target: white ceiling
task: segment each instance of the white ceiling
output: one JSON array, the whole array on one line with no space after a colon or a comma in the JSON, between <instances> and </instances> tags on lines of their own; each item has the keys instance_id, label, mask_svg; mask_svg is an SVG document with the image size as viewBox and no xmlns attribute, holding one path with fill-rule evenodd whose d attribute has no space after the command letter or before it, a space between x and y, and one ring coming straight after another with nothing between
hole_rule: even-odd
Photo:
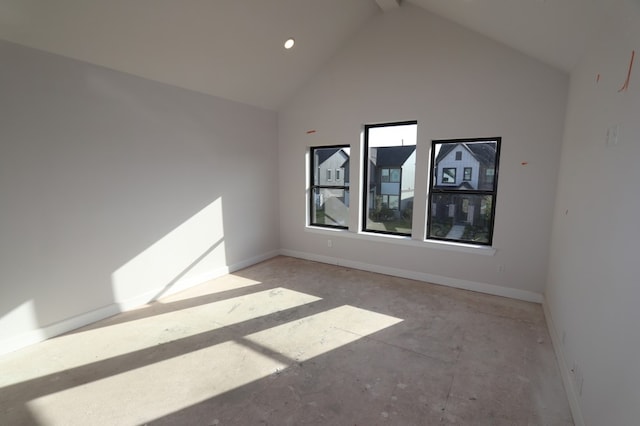
<instances>
[{"instance_id":1,"label":"white ceiling","mask_svg":"<svg viewBox=\"0 0 640 426\"><path fill-rule=\"evenodd\" d=\"M411 2L421 6L435 14L439 15L503 43L569 73L577 63L592 37L598 32L601 20L608 8L612 7L617 0L411 0Z\"/></svg>"},{"instance_id":2,"label":"white ceiling","mask_svg":"<svg viewBox=\"0 0 640 426\"><path fill-rule=\"evenodd\" d=\"M375 0L0 0L0 38L162 82L270 109L277 109L327 61L363 24L381 11ZM575 65L607 8L618 0L406 0L412 3L508 45L567 72ZM290 52L281 46L287 37L296 38L296 45Z\"/></svg>"}]
</instances>

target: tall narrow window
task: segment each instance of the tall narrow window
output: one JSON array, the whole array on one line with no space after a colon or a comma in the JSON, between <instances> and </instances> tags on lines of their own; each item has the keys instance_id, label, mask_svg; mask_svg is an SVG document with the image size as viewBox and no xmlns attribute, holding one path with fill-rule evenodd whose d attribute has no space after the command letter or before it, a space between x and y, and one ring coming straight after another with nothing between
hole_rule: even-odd
<instances>
[{"instance_id":1,"label":"tall narrow window","mask_svg":"<svg viewBox=\"0 0 640 426\"><path fill-rule=\"evenodd\" d=\"M427 238L485 245L492 245L498 168L501 138L433 141L432 145ZM455 163L458 159L458 152L466 152L464 163L470 166L463 169L463 181L456 181L456 167ZM443 170L439 175L438 170Z\"/></svg>"},{"instance_id":2,"label":"tall narrow window","mask_svg":"<svg viewBox=\"0 0 640 426\"><path fill-rule=\"evenodd\" d=\"M417 125L415 121L369 125L365 126L364 164L363 168L365 177L363 199L363 231L403 235L411 235L415 177Z\"/></svg>"},{"instance_id":3,"label":"tall narrow window","mask_svg":"<svg viewBox=\"0 0 640 426\"><path fill-rule=\"evenodd\" d=\"M310 165L311 177L309 208L310 214L310 225L337 228L348 228L349 212L349 173L350 147L346 145L326 147L311 147L310 152L311 163ZM334 181L331 176L334 168L336 172ZM340 171L345 172L340 180Z\"/></svg>"},{"instance_id":4,"label":"tall narrow window","mask_svg":"<svg viewBox=\"0 0 640 426\"><path fill-rule=\"evenodd\" d=\"M473 168L471 167L465 167L464 170L464 175L463 180L466 181L471 181L472 179L472 172Z\"/></svg>"}]
</instances>

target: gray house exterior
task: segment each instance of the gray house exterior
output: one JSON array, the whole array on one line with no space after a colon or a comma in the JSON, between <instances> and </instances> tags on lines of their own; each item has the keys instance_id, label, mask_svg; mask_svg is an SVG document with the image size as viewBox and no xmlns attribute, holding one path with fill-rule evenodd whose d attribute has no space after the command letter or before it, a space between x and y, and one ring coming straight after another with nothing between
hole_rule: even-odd
<instances>
[{"instance_id":1,"label":"gray house exterior","mask_svg":"<svg viewBox=\"0 0 640 426\"><path fill-rule=\"evenodd\" d=\"M408 146L378 147L370 148L368 208L373 211L380 210L391 211L394 217L399 218L404 212L413 209L413 204L415 185L415 145Z\"/></svg>"}]
</instances>

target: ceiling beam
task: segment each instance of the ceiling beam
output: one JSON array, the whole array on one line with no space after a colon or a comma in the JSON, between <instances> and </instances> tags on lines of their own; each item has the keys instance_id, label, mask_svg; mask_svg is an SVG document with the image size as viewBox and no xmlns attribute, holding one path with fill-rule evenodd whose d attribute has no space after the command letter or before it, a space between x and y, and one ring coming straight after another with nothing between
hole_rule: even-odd
<instances>
[{"instance_id":1,"label":"ceiling beam","mask_svg":"<svg viewBox=\"0 0 640 426\"><path fill-rule=\"evenodd\" d=\"M398 8L400 5L400 1L402 0L375 0L378 6L385 12Z\"/></svg>"}]
</instances>

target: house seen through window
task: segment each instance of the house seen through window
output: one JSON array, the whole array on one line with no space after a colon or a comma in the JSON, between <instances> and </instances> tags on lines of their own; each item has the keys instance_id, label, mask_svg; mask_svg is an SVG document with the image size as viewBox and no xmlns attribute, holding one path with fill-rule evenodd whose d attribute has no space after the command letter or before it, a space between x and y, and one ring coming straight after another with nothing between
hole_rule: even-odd
<instances>
[{"instance_id":1,"label":"house seen through window","mask_svg":"<svg viewBox=\"0 0 640 426\"><path fill-rule=\"evenodd\" d=\"M412 225L415 180L417 121L369 125L365 125L364 170L365 181L363 187L363 231L386 233L401 235L411 235Z\"/></svg>"},{"instance_id":2,"label":"house seen through window","mask_svg":"<svg viewBox=\"0 0 640 426\"><path fill-rule=\"evenodd\" d=\"M349 212L349 173L350 147L346 145L326 147L311 147L310 152L310 169L311 173L310 198L310 225L321 226L339 228L348 228Z\"/></svg>"},{"instance_id":3,"label":"house seen through window","mask_svg":"<svg viewBox=\"0 0 640 426\"><path fill-rule=\"evenodd\" d=\"M365 232L412 236L414 211L419 212L418 217L426 217L426 240L439 240L480 245L492 245L493 237L501 137L487 138L436 140L431 142L430 158L416 158L417 121L364 125L364 144L361 156L363 181L356 186L362 185L362 213L360 229ZM309 225L314 226L349 229L350 184L349 179L350 145L310 147ZM428 171L428 187L425 201L414 205L416 166Z\"/></svg>"},{"instance_id":4,"label":"house seen through window","mask_svg":"<svg viewBox=\"0 0 640 426\"><path fill-rule=\"evenodd\" d=\"M487 245L492 244L497 184L497 175L501 138L486 139L432 141L431 160L431 181L429 193L429 206L427 230L427 239L436 239Z\"/></svg>"}]
</instances>

